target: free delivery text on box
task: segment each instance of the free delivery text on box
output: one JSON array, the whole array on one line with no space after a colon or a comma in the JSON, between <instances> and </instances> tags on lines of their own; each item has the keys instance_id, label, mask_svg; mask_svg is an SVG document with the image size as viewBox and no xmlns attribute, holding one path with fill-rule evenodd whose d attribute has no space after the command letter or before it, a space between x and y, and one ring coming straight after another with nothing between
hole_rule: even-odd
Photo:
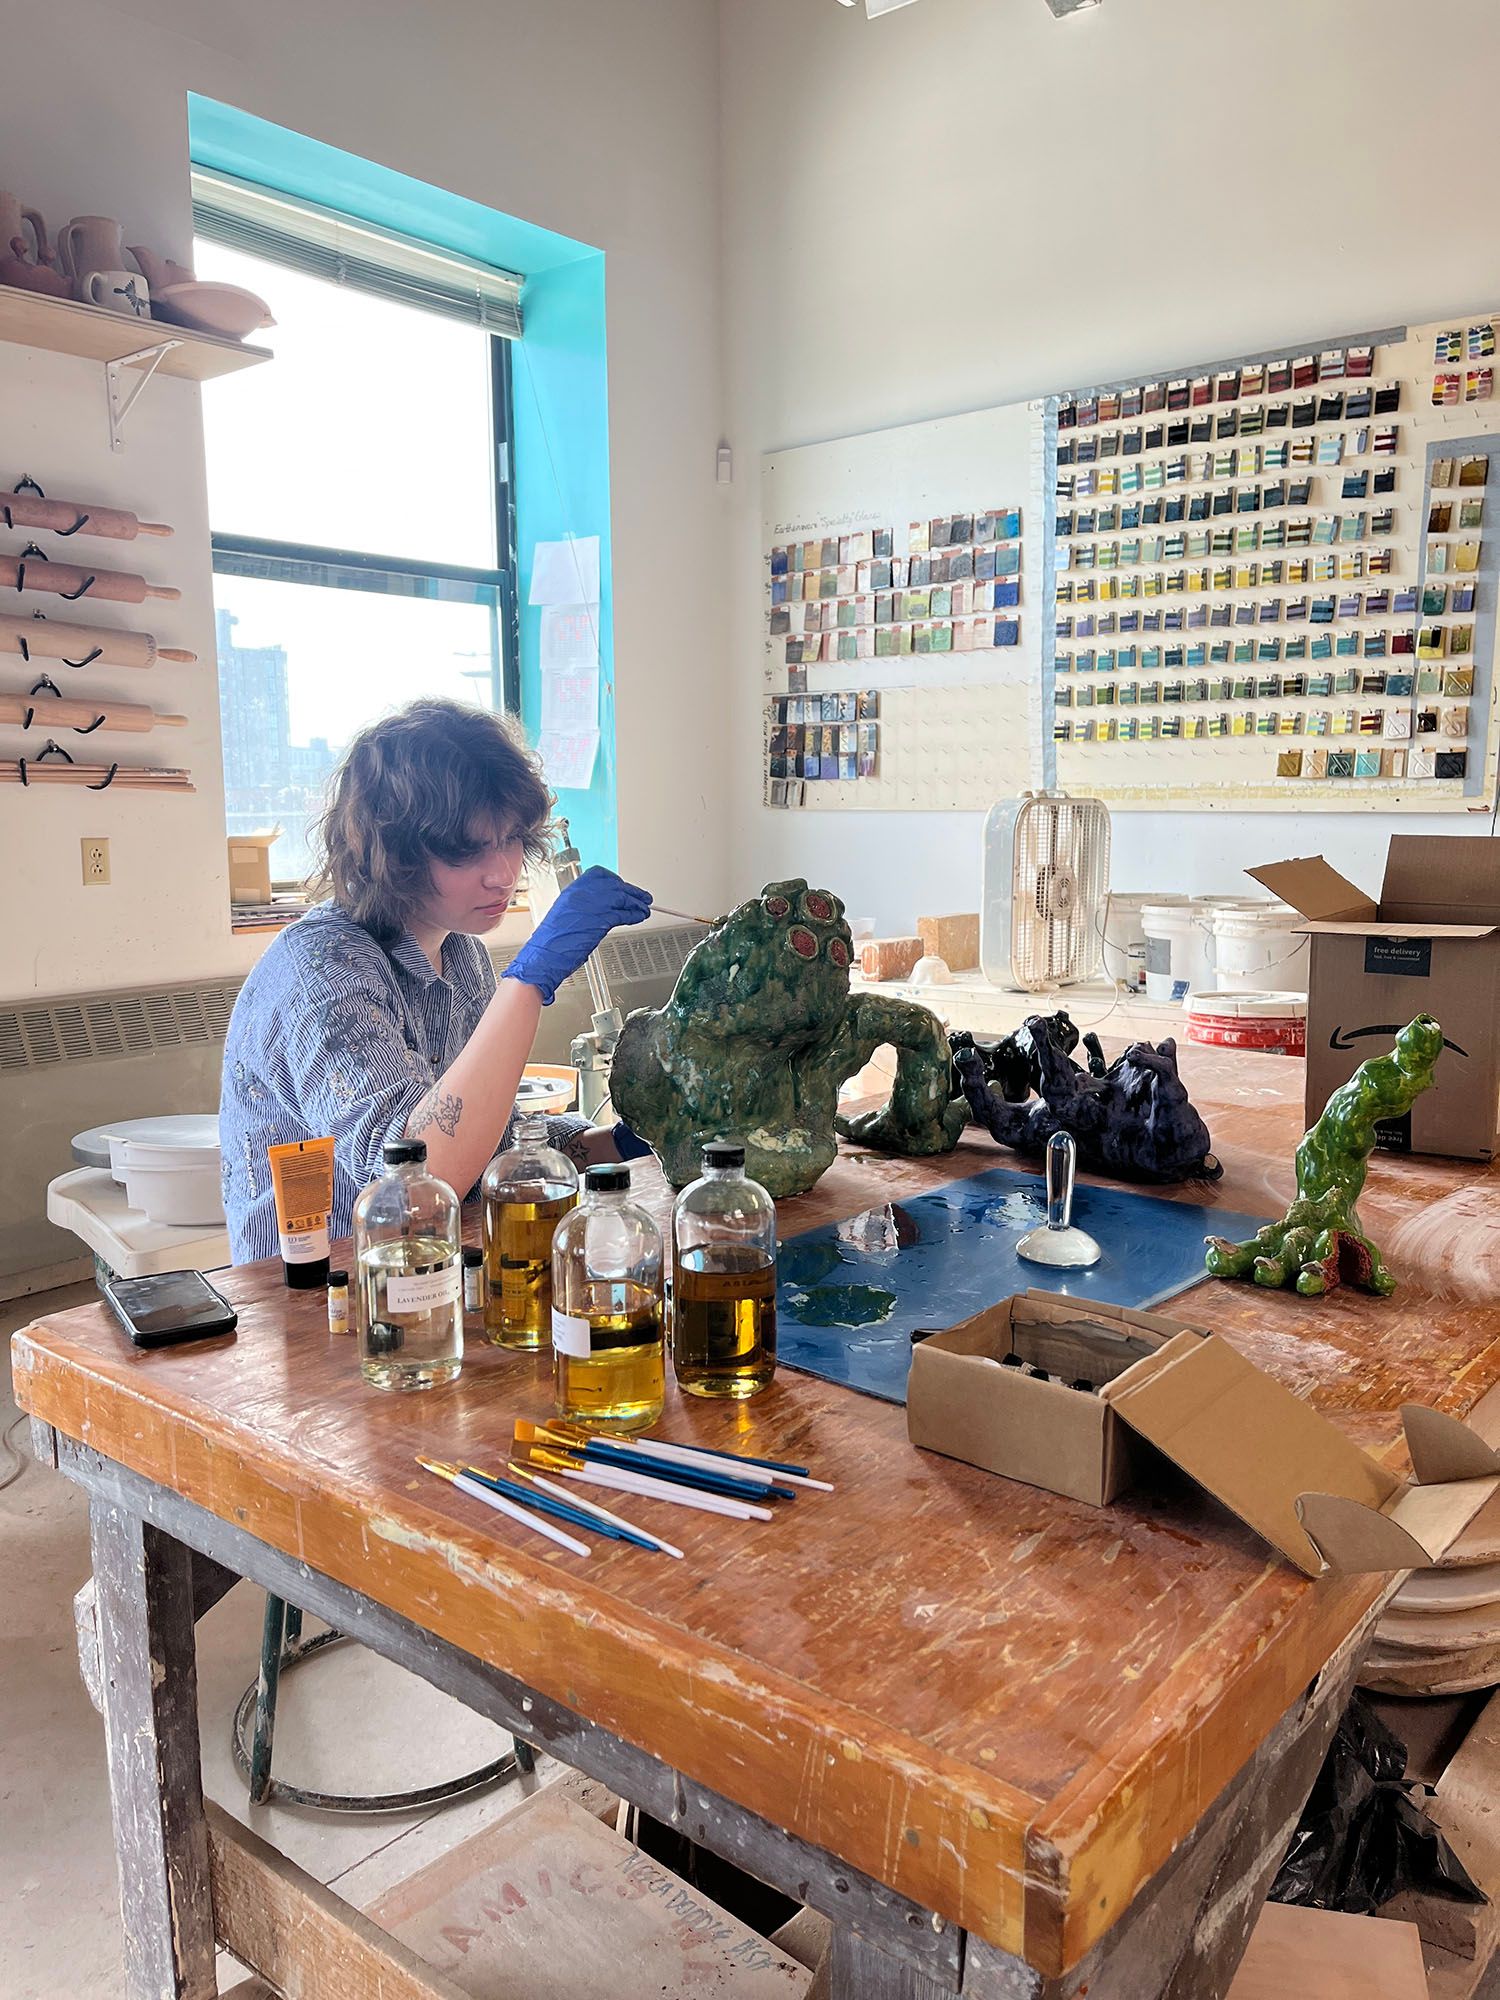
<instances>
[{"instance_id":1,"label":"free delivery text on box","mask_svg":"<svg viewBox=\"0 0 1500 2000\"><path fill-rule=\"evenodd\" d=\"M1308 920L1298 928L1311 937L1305 1110L1309 1125L1320 1115L1330 1094L1369 1056L1386 1053L1397 1031L1419 1013L1428 1013L1443 1027L1445 1043L1432 1088L1418 1098L1409 1113L1380 1127L1381 1149L1483 1159L1493 1157L1500 1109L1500 841L1457 837L1397 835L1390 840L1380 901L1375 903L1318 856L1270 864L1246 871Z\"/></svg>"},{"instance_id":2,"label":"free delivery text on box","mask_svg":"<svg viewBox=\"0 0 1500 2000\"><path fill-rule=\"evenodd\" d=\"M1429 1565L1440 1558L1500 1487L1500 1456L1460 1422L1426 1406L1406 1405L1401 1413L1415 1478L1403 1481L1362 1450L1319 1413L1216 1336L1122 1308L1028 1292L916 1344L908 1390L908 1430L912 1443L1091 1504L1105 1505L1147 1478L1153 1446L1306 1574L1399 1570ZM1005 1354L1018 1354L1066 1380L1041 1381L1004 1362ZM1068 1385L1075 1380L1098 1383L1097 1393Z\"/></svg>"}]
</instances>

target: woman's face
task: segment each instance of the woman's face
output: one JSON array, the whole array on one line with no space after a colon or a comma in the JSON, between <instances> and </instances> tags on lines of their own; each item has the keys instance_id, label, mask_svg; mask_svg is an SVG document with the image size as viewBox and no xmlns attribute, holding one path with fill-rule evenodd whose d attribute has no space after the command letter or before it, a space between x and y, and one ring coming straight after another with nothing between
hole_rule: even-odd
<instances>
[{"instance_id":1,"label":"woman's face","mask_svg":"<svg viewBox=\"0 0 1500 2000\"><path fill-rule=\"evenodd\" d=\"M482 935L494 929L504 915L524 869L525 856L523 837L511 828L491 830L477 838L473 856L454 863L434 858L430 864L431 894L417 915L420 924L435 931Z\"/></svg>"}]
</instances>

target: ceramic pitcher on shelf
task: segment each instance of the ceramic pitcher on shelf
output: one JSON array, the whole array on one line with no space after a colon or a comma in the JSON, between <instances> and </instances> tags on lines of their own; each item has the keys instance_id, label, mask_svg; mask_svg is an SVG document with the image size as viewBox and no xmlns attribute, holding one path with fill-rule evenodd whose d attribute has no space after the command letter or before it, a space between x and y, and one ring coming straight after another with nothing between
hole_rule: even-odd
<instances>
[{"instance_id":1,"label":"ceramic pitcher on shelf","mask_svg":"<svg viewBox=\"0 0 1500 2000\"><path fill-rule=\"evenodd\" d=\"M40 264L50 264L53 260L49 249L45 222L39 212L23 204L19 198L0 189L0 247L9 248L15 239L25 237L25 225L29 224L33 233L36 262Z\"/></svg>"},{"instance_id":2,"label":"ceramic pitcher on shelf","mask_svg":"<svg viewBox=\"0 0 1500 2000\"><path fill-rule=\"evenodd\" d=\"M64 273L72 281L76 298L85 299L88 279L96 271L118 271L124 267L123 226L116 219L100 216L81 216L73 218L58 234L58 248Z\"/></svg>"}]
</instances>

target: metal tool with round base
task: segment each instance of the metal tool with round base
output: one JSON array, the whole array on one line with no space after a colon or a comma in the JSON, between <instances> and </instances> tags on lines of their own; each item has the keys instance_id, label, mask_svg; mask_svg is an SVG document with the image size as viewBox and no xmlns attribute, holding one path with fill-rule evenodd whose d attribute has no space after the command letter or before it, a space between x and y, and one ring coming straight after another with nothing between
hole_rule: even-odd
<instances>
[{"instance_id":1,"label":"metal tool with round base","mask_svg":"<svg viewBox=\"0 0 1500 2000\"><path fill-rule=\"evenodd\" d=\"M1097 1242L1085 1231L1070 1222L1076 1174L1076 1144L1070 1133L1058 1130L1048 1140L1045 1155L1047 1223L1028 1232L1016 1246L1017 1257L1057 1269L1082 1269L1097 1264L1103 1252Z\"/></svg>"}]
</instances>

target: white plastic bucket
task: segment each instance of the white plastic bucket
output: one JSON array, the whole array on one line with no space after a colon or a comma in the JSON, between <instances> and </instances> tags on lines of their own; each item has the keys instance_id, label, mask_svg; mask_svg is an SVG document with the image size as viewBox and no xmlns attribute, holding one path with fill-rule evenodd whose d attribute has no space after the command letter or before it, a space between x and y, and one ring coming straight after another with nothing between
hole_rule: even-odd
<instances>
[{"instance_id":1,"label":"white plastic bucket","mask_svg":"<svg viewBox=\"0 0 1500 2000\"><path fill-rule=\"evenodd\" d=\"M1107 899L1102 932L1102 967L1105 977L1127 992L1139 993L1145 990L1145 937L1141 919L1142 908L1149 901L1160 903L1169 899L1138 894L1121 894L1111 891Z\"/></svg>"},{"instance_id":2,"label":"white plastic bucket","mask_svg":"<svg viewBox=\"0 0 1500 2000\"><path fill-rule=\"evenodd\" d=\"M125 1182L127 1205L144 1213L153 1223L178 1225L212 1225L224 1221L218 1152L190 1160L149 1157L156 1149L127 1146L125 1164Z\"/></svg>"},{"instance_id":3,"label":"white plastic bucket","mask_svg":"<svg viewBox=\"0 0 1500 2000\"><path fill-rule=\"evenodd\" d=\"M1212 1046L1252 1050L1304 1057L1307 1001L1305 993L1252 990L1219 990L1190 993L1182 1003L1187 1019L1187 1039Z\"/></svg>"},{"instance_id":4,"label":"white plastic bucket","mask_svg":"<svg viewBox=\"0 0 1500 2000\"><path fill-rule=\"evenodd\" d=\"M1145 903L1140 911L1145 947L1145 993L1150 1000L1169 1003L1182 1001L1189 992L1213 986L1211 910L1204 899L1185 899L1181 901L1161 900Z\"/></svg>"},{"instance_id":5,"label":"white plastic bucket","mask_svg":"<svg viewBox=\"0 0 1500 2000\"><path fill-rule=\"evenodd\" d=\"M1282 902L1260 903L1234 908L1221 908L1213 914L1213 958L1216 985L1223 990L1307 991L1310 938L1294 934L1303 919L1292 907Z\"/></svg>"}]
</instances>

